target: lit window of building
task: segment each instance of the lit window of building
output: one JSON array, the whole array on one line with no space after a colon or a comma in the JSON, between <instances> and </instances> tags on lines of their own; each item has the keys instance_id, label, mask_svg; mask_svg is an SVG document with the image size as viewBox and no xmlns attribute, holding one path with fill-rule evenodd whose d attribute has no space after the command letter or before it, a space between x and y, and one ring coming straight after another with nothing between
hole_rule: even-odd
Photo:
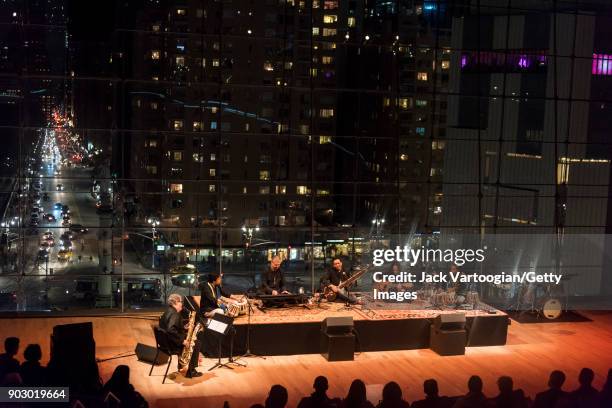
<instances>
[{"instance_id":1,"label":"lit window of building","mask_svg":"<svg viewBox=\"0 0 612 408\"><path fill-rule=\"evenodd\" d=\"M399 101L400 108L404 109L408 109L411 108L412 104L412 99L410 98L400 98Z\"/></svg>"},{"instance_id":2,"label":"lit window of building","mask_svg":"<svg viewBox=\"0 0 612 408\"><path fill-rule=\"evenodd\" d=\"M445 141L435 140L433 141L432 142L432 150L443 150L445 147Z\"/></svg>"},{"instance_id":3,"label":"lit window of building","mask_svg":"<svg viewBox=\"0 0 612 408\"><path fill-rule=\"evenodd\" d=\"M274 69L273 64L269 61L265 61L263 65L263 68L264 70L269 72L274 71Z\"/></svg>"},{"instance_id":4,"label":"lit window of building","mask_svg":"<svg viewBox=\"0 0 612 408\"><path fill-rule=\"evenodd\" d=\"M328 109L320 109L320 111L319 116L323 118L332 118L334 115L334 109L330 108L326 108Z\"/></svg>"},{"instance_id":5,"label":"lit window of building","mask_svg":"<svg viewBox=\"0 0 612 408\"><path fill-rule=\"evenodd\" d=\"M312 35L314 36L318 36L319 34L319 27L312 27Z\"/></svg>"},{"instance_id":6,"label":"lit window of building","mask_svg":"<svg viewBox=\"0 0 612 408\"><path fill-rule=\"evenodd\" d=\"M270 175L268 170L261 170L259 173L259 179L263 181L267 181L270 179Z\"/></svg>"},{"instance_id":7,"label":"lit window of building","mask_svg":"<svg viewBox=\"0 0 612 408\"><path fill-rule=\"evenodd\" d=\"M175 58L175 62L177 66L184 66L185 64L185 57L183 56L178 56Z\"/></svg>"},{"instance_id":8,"label":"lit window of building","mask_svg":"<svg viewBox=\"0 0 612 408\"><path fill-rule=\"evenodd\" d=\"M182 161L182 157L183 155L182 151L173 151L172 155L173 161Z\"/></svg>"},{"instance_id":9,"label":"lit window of building","mask_svg":"<svg viewBox=\"0 0 612 408\"><path fill-rule=\"evenodd\" d=\"M400 160L403 161L407 161L408 159L408 155L404 154L401 154L400 156Z\"/></svg>"},{"instance_id":10,"label":"lit window of building","mask_svg":"<svg viewBox=\"0 0 612 408\"><path fill-rule=\"evenodd\" d=\"M146 172L151 175L156 175L157 173L157 166L148 165L147 167L146 165Z\"/></svg>"},{"instance_id":11,"label":"lit window of building","mask_svg":"<svg viewBox=\"0 0 612 408\"><path fill-rule=\"evenodd\" d=\"M157 140L155 139L147 139L145 142L145 147L157 147Z\"/></svg>"},{"instance_id":12,"label":"lit window of building","mask_svg":"<svg viewBox=\"0 0 612 408\"><path fill-rule=\"evenodd\" d=\"M210 129L212 130L216 130L217 128L217 122L215 121L211 121Z\"/></svg>"},{"instance_id":13,"label":"lit window of building","mask_svg":"<svg viewBox=\"0 0 612 408\"><path fill-rule=\"evenodd\" d=\"M150 108L153 110L157 110L158 108L158 103L156 102L151 102L150 104Z\"/></svg>"},{"instance_id":14,"label":"lit window of building","mask_svg":"<svg viewBox=\"0 0 612 408\"><path fill-rule=\"evenodd\" d=\"M450 64L451 63L447 60L442 60L441 63L441 68L445 70L449 68Z\"/></svg>"},{"instance_id":15,"label":"lit window of building","mask_svg":"<svg viewBox=\"0 0 612 408\"><path fill-rule=\"evenodd\" d=\"M278 194L286 194L286 186L284 185L279 185L275 187L275 193Z\"/></svg>"},{"instance_id":16,"label":"lit window of building","mask_svg":"<svg viewBox=\"0 0 612 408\"><path fill-rule=\"evenodd\" d=\"M310 73L312 77L316 77L318 73L318 69L316 68L311 68L310 71Z\"/></svg>"},{"instance_id":17,"label":"lit window of building","mask_svg":"<svg viewBox=\"0 0 612 408\"><path fill-rule=\"evenodd\" d=\"M201 131L203 128L203 122L199 121L194 121L193 124L193 131Z\"/></svg>"},{"instance_id":18,"label":"lit window of building","mask_svg":"<svg viewBox=\"0 0 612 408\"><path fill-rule=\"evenodd\" d=\"M317 195L329 195L329 190L323 189L317 189Z\"/></svg>"},{"instance_id":19,"label":"lit window of building","mask_svg":"<svg viewBox=\"0 0 612 408\"><path fill-rule=\"evenodd\" d=\"M297 186L296 189L296 193L300 195L304 195L308 194L308 190L307 186Z\"/></svg>"},{"instance_id":20,"label":"lit window of building","mask_svg":"<svg viewBox=\"0 0 612 408\"><path fill-rule=\"evenodd\" d=\"M173 129L177 131L179 131L183 129L183 120L174 120L173 125Z\"/></svg>"},{"instance_id":21,"label":"lit window of building","mask_svg":"<svg viewBox=\"0 0 612 408\"><path fill-rule=\"evenodd\" d=\"M243 186L242 191L243 194L247 194L248 192L248 190L246 186Z\"/></svg>"},{"instance_id":22,"label":"lit window of building","mask_svg":"<svg viewBox=\"0 0 612 408\"><path fill-rule=\"evenodd\" d=\"M330 10L337 9L338 7L338 0L324 0L324 9L326 10Z\"/></svg>"},{"instance_id":23,"label":"lit window of building","mask_svg":"<svg viewBox=\"0 0 612 408\"><path fill-rule=\"evenodd\" d=\"M418 107L426 107L428 103L427 100L416 99L415 104Z\"/></svg>"},{"instance_id":24,"label":"lit window of building","mask_svg":"<svg viewBox=\"0 0 612 408\"><path fill-rule=\"evenodd\" d=\"M333 61L333 57L329 56L323 56L322 59L322 64L331 64Z\"/></svg>"},{"instance_id":25,"label":"lit window of building","mask_svg":"<svg viewBox=\"0 0 612 408\"><path fill-rule=\"evenodd\" d=\"M330 36L334 36L337 34L337 30L334 28L323 28L323 30L322 35L325 37Z\"/></svg>"},{"instance_id":26,"label":"lit window of building","mask_svg":"<svg viewBox=\"0 0 612 408\"><path fill-rule=\"evenodd\" d=\"M355 23L356 23L355 17L351 17L353 16L349 17L348 16L347 25L349 27L355 27Z\"/></svg>"},{"instance_id":27,"label":"lit window of building","mask_svg":"<svg viewBox=\"0 0 612 408\"><path fill-rule=\"evenodd\" d=\"M219 59L213 59L212 62L212 66L215 67L219 67Z\"/></svg>"},{"instance_id":28,"label":"lit window of building","mask_svg":"<svg viewBox=\"0 0 612 408\"><path fill-rule=\"evenodd\" d=\"M180 16L185 16L186 14L186 9L185 9L180 8L176 10L176 14Z\"/></svg>"},{"instance_id":29,"label":"lit window of building","mask_svg":"<svg viewBox=\"0 0 612 408\"><path fill-rule=\"evenodd\" d=\"M319 144L326 144L331 143L331 136L319 136Z\"/></svg>"},{"instance_id":30,"label":"lit window of building","mask_svg":"<svg viewBox=\"0 0 612 408\"><path fill-rule=\"evenodd\" d=\"M427 72L418 72L417 75L417 79L421 81L426 81L428 80L428 76Z\"/></svg>"},{"instance_id":31,"label":"lit window of building","mask_svg":"<svg viewBox=\"0 0 612 408\"><path fill-rule=\"evenodd\" d=\"M210 161L215 161L216 159L216 155L215 153L211 153L210 156Z\"/></svg>"},{"instance_id":32,"label":"lit window of building","mask_svg":"<svg viewBox=\"0 0 612 408\"><path fill-rule=\"evenodd\" d=\"M158 24L156 24L152 26L152 31L155 32L159 32L160 30L160 25Z\"/></svg>"},{"instance_id":33,"label":"lit window of building","mask_svg":"<svg viewBox=\"0 0 612 408\"><path fill-rule=\"evenodd\" d=\"M416 133L421 136L424 136L426 132L426 129L423 127L417 127L416 129Z\"/></svg>"},{"instance_id":34,"label":"lit window of building","mask_svg":"<svg viewBox=\"0 0 612 408\"><path fill-rule=\"evenodd\" d=\"M192 157L194 162L198 163L202 163L203 161L203 156L198 153L193 153Z\"/></svg>"},{"instance_id":35,"label":"lit window of building","mask_svg":"<svg viewBox=\"0 0 612 408\"><path fill-rule=\"evenodd\" d=\"M174 194L182 194L183 192L183 184L181 183L171 183L170 186L170 192Z\"/></svg>"},{"instance_id":36,"label":"lit window of building","mask_svg":"<svg viewBox=\"0 0 612 408\"><path fill-rule=\"evenodd\" d=\"M216 191L216 186L213 184L209 184L209 192L211 192L211 193Z\"/></svg>"},{"instance_id":37,"label":"lit window of building","mask_svg":"<svg viewBox=\"0 0 612 408\"><path fill-rule=\"evenodd\" d=\"M324 15L323 18L323 22L327 24L331 24L336 23L338 19L337 15Z\"/></svg>"},{"instance_id":38,"label":"lit window of building","mask_svg":"<svg viewBox=\"0 0 612 408\"><path fill-rule=\"evenodd\" d=\"M158 50L152 50L151 53L151 59L155 60L159 60L160 58L160 51Z\"/></svg>"},{"instance_id":39,"label":"lit window of building","mask_svg":"<svg viewBox=\"0 0 612 408\"><path fill-rule=\"evenodd\" d=\"M216 170L215 168L211 168L210 170L209 168L209 173L210 177L215 177L216 175Z\"/></svg>"}]
</instances>

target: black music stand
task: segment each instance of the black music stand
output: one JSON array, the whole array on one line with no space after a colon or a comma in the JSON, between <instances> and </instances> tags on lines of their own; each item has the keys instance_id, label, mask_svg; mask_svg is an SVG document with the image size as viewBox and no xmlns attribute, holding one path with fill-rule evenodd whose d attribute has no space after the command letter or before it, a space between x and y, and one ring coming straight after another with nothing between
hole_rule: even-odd
<instances>
[{"instance_id":1,"label":"black music stand","mask_svg":"<svg viewBox=\"0 0 612 408\"><path fill-rule=\"evenodd\" d=\"M251 315L253 308L251 302L249 298L248 293L245 293L245 297L248 305L247 310L247 324L246 347L246 352L242 355L237 358L259 357L266 360L266 357L255 354L251 352L250 345L250 339L251 319Z\"/></svg>"},{"instance_id":2,"label":"black music stand","mask_svg":"<svg viewBox=\"0 0 612 408\"><path fill-rule=\"evenodd\" d=\"M227 363L222 363L221 359L222 351L222 340L230 333L230 361L231 359L231 355L233 351L233 334L235 330L233 326L234 318L222 314L216 313L208 322L207 329L213 332L213 333L218 339L218 360L208 371L218 368L223 367L230 369L234 369L228 364L233 362L232 360Z\"/></svg>"}]
</instances>

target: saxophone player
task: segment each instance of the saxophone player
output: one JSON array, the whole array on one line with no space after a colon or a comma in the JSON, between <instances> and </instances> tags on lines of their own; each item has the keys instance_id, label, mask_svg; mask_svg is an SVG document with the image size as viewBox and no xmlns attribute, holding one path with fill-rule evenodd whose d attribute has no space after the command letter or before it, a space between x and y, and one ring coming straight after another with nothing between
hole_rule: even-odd
<instances>
[{"instance_id":1,"label":"saxophone player","mask_svg":"<svg viewBox=\"0 0 612 408\"><path fill-rule=\"evenodd\" d=\"M159 327L166 332L171 353L176 353L180 356L185 346L188 346L187 335L187 329L185 326L185 322L181 314L183 307L183 300L181 295L177 294L171 294L168 298L168 308L160 318ZM203 375L195 369L197 365L200 351L200 340L196 339L191 358L187 367L183 367L179 357L178 366L179 373L185 371L184 377L191 378Z\"/></svg>"}]
</instances>

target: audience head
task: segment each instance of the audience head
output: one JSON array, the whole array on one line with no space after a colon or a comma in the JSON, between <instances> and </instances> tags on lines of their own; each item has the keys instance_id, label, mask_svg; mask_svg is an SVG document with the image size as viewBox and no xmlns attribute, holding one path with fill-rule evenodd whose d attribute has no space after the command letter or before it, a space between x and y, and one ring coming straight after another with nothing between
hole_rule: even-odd
<instances>
[{"instance_id":1,"label":"audience head","mask_svg":"<svg viewBox=\"0 0 612 408\"><path fill-rule=\"evenodd\" d=\"M562 386L566 378L564 373L559 370L555 370L551 372L548 383L549 387L552 388L557 389L561 389Z\"/></svg>"},{"instance_id":2,"label":"audience head","mask_svg":"<svg viewBox=\"0 0 612 408\"><path fill-rule=\"evenodd\" d=\"M31 362L36 362L40 361L42 357L42 353L41 348L39 344L29 344L24 351L23 355L24 355L25 360Z\"/></svg>"},{"instance_id":3,"label":"audience head","mask_svg":"<svg viewBox=\"0 0 612 408\"><path fill-rule=\"evenodd\" d=\"M366 387L363 381L359 379L355 379L351 384L348 394L346 398L347 401L356 403L366 401L367 398L366 393Z\"/></svg>"},{"instance_id":4,"label":"audience head","mask_svg":"<svg viewBox=\"0 0 612 408\"><path fill-rule=\"evenodd\" d=\"M392 381L384 386L382 394L383 401L396 402L401 401L402 397L402 391L400 386L396 382Z\"/></svg>"},{"instance_id":5,"label":"audience head","mask_svg":"<svg viewBox=\"0 0 612 408\"><path fill-rule=\"evenodd\" d=\"M423 384L424 392L428 397L437 397L438 395L438 385L436 380L434 379L429 379L424 381L424 386Z\"/></svg>"},{"instance_id":6,"label":"audience head","mask_svg":"<svg viewBox=\"0 0 612 408\"><path fill-rule=\"evenodd\" d=\"M316 392L321 393L325 393L328 389L328 381L326 377L322 376L319 376L315 378L313 386Z\"/></svg>"},{"instance_id":7,"label":"audience head","mask_svg":"<svg viewBox=\"0 0 612 408\"><path fill-rule=\"evenodd\" d=\"M481 393L483 388L483 384L482 379L478 376L474 375L473 377L472 375L468 381L468 388L469 392L474 393Z\"/></svg>"},{"instance_id":8,"label":"audience head","mask_svg":"<svg viewBox=\"0 0 612 408\"><path fill-rule=\"evenodd\" d=\"M281 385L272 385L268 396L265 403L265 408L284 408L287 403L288 399L288 393L286 388Z\"/></svg>"},{"instance_id":9,"label":"audience head","mask_svg":"<svg viewBox=\"0 0 612 408\"><path fill-rule=\"evenodd\" d=\"M507 376L500 376L497 382L499 390L502 393L509 393L513 391L513 381L511 377Z\"/></svg>"},{"instance_id":10,"label":"audience head","mask_svg":"<svg viewBox=\"0 0 612 408\"><path fill-rule=\"evenodd\" d=\"M19 338L15 337L9 337L5 339L5 341L4 345L6 353L12 356L16 355L18 351L19 347Z\"/></svg>"},{"instance_id":11,"label":"audience head","mask_svg":"<svg viewBox=\"0 0 612 408\"><path fill-rule=\"evenodd\" d=\"M117 388L125 387L129 385L129 377L130 371L129 366L125 365L118 365L115 369L111 377L108 382L114 386L112 387L119 387Z\"/></svg>"},{"instance_id":12,"label":"audience head","mask_svg":"<svg viewBox=\"0 0 612 408\"><path fill-rule=\"evenodd\" d=\"M592 369L588 368L584 368L580 371L578 379L581 386L590 386L594 378L594 373Z\"/></svg>"},{"instance_id":13,"label":"audience head","mask_svg":"<svg viewBox=\"0 0 612 408\"><path fill-rule=\"evenodd\" d=\"M15 387L22 386L23 382L21 377L19 373L15 372L10 372L12 373L7 373L0 382L1 387L2 386L9 387Z\"/></svg>"}]
</instances>

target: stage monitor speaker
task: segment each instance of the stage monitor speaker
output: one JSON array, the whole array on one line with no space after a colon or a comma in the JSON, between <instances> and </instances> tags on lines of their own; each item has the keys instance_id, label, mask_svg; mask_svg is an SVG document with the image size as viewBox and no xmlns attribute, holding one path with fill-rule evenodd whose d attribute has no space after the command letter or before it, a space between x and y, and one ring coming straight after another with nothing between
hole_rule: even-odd
<instances>
[{"instance_id":1,"label":"stage monitor speaker","mask_svg":"<svg viewBox=\"0 0 612 408\"><path fill-rule=\"evenodd\" d=\"M169 356L166 354L160 351L155 362L154 361L157 351L156 347L154 347L140 343L137 343L135 350L135 353L139 361L145 361L143 362L153 363L156 365L166 364L168 362Z\"/></svg>"},{"instance_id":2,"label":"stage monitor speaker","mask_svg":"<svg viewBox=\"0 0 612 408\"><path fill-rule=\"evenodd\" d=\"M464 355L467 339L466 330L462 329L456 330L442 330L438 329L433 325L430 326L430 349L442 356L459 355Z\"/></svg>"},{"instance_id":3,"label":"stage monitor speaker","mask_svg":"<svg viewBox=\"0 0 612 408\"><path fill-rule=\"evenodd\" d=\"M89 362L95 361L95 342L93 336L93 323L91 322L73 324L59 325L54 326L51 338L51 359L63 361L78 362L82 364Z\"/></svg>"},{"instance_id":4,"label":"stage monitor speaker","mask_svg":"<svg viewBox=\"0 0 612 408\"><path fill-rule=\"evenodd\" d=\"M447 314L439 314L435 319L433 325L437 330L443 330L441 331L450 330L460 330L465 329L466 321L466 317L465 313L449 313Z\"/></svg>"},{"instance_id":5,"label":"stage monitor speaker","mask_svg":"<svg viewBox=\"0 0 612 408\"><path fill-rule=\"evenodd\" d=\"M338 335L352 333L354 325L352 316L342 316L338 317L329 317L325 318L322 322L322 332L331 335Z\"/></svg>"},{"instance_id":6,"label":"stage monitor speaker","mask_svg":"<svg viewBox=\"0 0 612 408\"><path fill-rule=\"evenodd\" d=\"M320 346L321 354L329 361L349 361L354 360L355 344L355 336L353 333L335 334L329 334L322 331L321 334L321 341Z\"/></svg>"}]
</instances>

